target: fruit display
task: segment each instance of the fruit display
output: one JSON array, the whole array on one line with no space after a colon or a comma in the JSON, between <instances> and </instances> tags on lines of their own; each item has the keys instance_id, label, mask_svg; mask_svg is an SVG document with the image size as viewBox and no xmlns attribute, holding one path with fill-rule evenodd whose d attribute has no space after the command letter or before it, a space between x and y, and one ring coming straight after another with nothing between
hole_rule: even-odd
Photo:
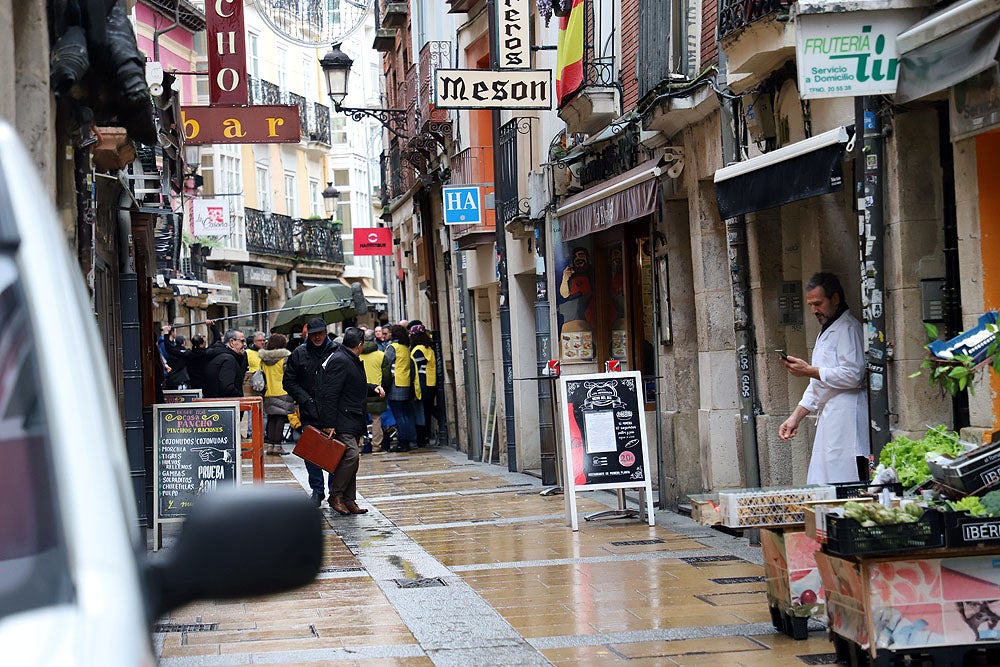
<instances>
[{"instance_id":1,"label":"fruit display","mask_svg":"<svg viewBox=\"0 0 1000 667\"><path fill-rule=\"evenodd\" d=\"M824 485L796 488L740 490L742 491L719 492L719 509L724 525L734 527L773 526L802 523L804 520L802 503L811 500L828 500L836 498L836 489L832 486Z\"/></svg>"}]
</instances>

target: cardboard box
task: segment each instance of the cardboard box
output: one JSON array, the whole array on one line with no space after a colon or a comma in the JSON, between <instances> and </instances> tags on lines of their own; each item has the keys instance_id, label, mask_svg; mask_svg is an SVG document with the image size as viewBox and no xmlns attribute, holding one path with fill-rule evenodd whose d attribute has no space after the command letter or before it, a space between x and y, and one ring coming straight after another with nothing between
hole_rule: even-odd
<instances>
[{"instance_id":1,"label":"cardboard box","mask_svg":"<svg viewBox=\"0 0 1000 667\"><path fill-rule=\"evenodd\" d=\"M1000 644L1000 559L1000 549L994 548L988 552L944 558L901 557L897 559L877 558L845 558L817 552L815 557L826 595L826 604L830 630L868 649L874 659L879 650L903 651L936 647Z\"/></svg>"},{"instance_id":2,"label":"cardboard box","mask_svg":"<svg viewBox=\"0 0 1000 667\"><path fill-rule=\"evenodd\" d=\"M722 523L722 519L719 506L719 494L696 494L687 496L691 504L691 518L697 523L701 525L708 526L718 525Z\"/></svg>"},{"instance_id":3,"label":"cardboard box","mask_svg":"<svg viewBox=\"0 0 1000 667\"><path fill-rule=\"evenodd\" d=\"M816 564L815 554L820 547L816 541L806 536L803 530L778 530L762 529L760 533L769 607L776 607L786 614L799 617L824 617L824 594L821 577Z\"/></svg>"}]
</instances>

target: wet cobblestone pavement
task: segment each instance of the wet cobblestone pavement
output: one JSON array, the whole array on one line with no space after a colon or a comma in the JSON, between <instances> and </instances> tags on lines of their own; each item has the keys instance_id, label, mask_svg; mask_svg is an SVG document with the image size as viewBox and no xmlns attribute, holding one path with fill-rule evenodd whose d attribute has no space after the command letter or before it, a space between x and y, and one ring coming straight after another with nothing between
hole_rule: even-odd
<instances>
[{"instance_id":1,"label":"wet cobblestone pavement","mask_svg":"<svg viewBox=\"0 0 1000 667\"><path fill-rule=\"evenodd\" d=\"M762 666L833 664L833 648L818 623L805 641L797 641L774 631L768 610L759 549L669 512L657 512L655 528L630 518L582 522L577 534L566 527L562 495L542 496L539 479L470 461L455 450L430 448L409 453L379 453L363 456L358 484L359 504L372 510L366 515L340 516L322 505L327 524L324 567L316 582L300 590L261 599L189 605L160 620L154 637L162 665L171 667L261 664L281 665L397 667L498 665ZM306 474L300 458L267 457L266 483L306 490ZM615 501L612 493L593 492L579 495L580 516L606 508Z\"/></svg>"}]
</instances>

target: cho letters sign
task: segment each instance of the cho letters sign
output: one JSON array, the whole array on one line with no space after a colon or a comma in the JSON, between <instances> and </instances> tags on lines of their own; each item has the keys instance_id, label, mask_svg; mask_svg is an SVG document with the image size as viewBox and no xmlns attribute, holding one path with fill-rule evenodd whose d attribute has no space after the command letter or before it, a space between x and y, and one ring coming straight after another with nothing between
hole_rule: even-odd
<instances>
[{"instance_id":1,"label":"cho letters sign","mask_svg":"<svg viewBox=\"0 0 1000 667\"><path fill-rule=\"evenodd\" d=\"M206 30L209 49L209 105L246 105L248 101L248 91L243 4L243 0L211 0L205 3Z\"/></svg>"},{"instance_id":2,"label":"cho letters sign","mask_svg":"<svg viewBox=\"0 0 1000 667\"><path fill-rule=\"evenodd\" d=\"M444 204L444 224L484 224L483 205L480 186L450 186L442 188Z\"/></svg>"},{"instance_id":3,"label":"cho letters sign","mask_svg":"<svg viewBox=\"0 0 1000 667\"><path fill-rule=\"evenodd\" d=\"M230 231L229 203L223 199L193 199L193 233L195 237L206 236L228 236Z\"/></svg>"},{"instance_id":4,"label":"cho letters sign","mask_svg":"<svg viewBox=\"0 0 1000 667\"><path fill-rule=\"evenodd\" d=\"M803 14L796 17L796 53L799 94L804 99L895 94L898 75L898 54L895 37L915 22L919 16L910 11L886 10L879 11Z\"/></svg>"}]
</instances>

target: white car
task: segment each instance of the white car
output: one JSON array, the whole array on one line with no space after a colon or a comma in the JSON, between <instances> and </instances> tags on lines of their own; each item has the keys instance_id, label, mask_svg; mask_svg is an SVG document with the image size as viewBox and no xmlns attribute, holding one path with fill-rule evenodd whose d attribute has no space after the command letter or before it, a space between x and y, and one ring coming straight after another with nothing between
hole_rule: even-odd
<instances>
[{"instance_id":1,"label":"white car","mask_svg":"<svg viewBox=\"0 0 1000 667\"><path fill-rule=\"evenodd\" d=\"M254 596L300 586L314 579L322 560L321 516L304 493L245 490L213 493L197 503L174 546L151 556L137 521L120 416L79 268L72 259L56 214L28 156L11 127L0 120L0 664L21 667L40 665L140 666L156 663L149 628L164 612L196 599Z\"/></svg>"}]
</instances>

